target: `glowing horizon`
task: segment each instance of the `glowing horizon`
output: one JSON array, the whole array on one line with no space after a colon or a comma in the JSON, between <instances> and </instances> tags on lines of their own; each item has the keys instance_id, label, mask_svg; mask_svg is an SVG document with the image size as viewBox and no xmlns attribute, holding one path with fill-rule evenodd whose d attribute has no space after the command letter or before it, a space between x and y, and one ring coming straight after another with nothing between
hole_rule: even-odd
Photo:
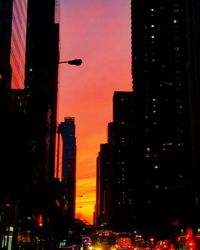
<instances>
[{"instance_id":1,"label":"glowing horizon","mask_svg":"<svg viewBox=\"0 0 200 250\"><path fill-rule=\"evenodd\" d=\"M96 160L100 148L100 144L107 142L107 125L112 119L112 100L114 91L132 91L131 62L131 15L130 0L76 0L61 0L60 25L60 60L68 60L76 58L82 58L83 64L79 67L68 65L59 65L60 77L60 81L58 101L58 122L62 122L65 117L71 116L75 117L77 149L77 184L76 189L77 193L76 212L76 216L85 220L92 225L93 221L93 215L96 196Z\"/></svg>"}]
</instances>

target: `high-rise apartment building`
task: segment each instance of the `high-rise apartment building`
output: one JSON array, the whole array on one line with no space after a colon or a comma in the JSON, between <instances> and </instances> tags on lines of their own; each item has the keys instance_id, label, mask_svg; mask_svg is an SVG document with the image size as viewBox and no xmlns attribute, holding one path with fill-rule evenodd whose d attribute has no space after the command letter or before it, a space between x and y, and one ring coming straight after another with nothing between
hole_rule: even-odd
<instances>
[{"instance_id":1,"label":"high-rise apartment building","mask_svg":"<svg viewBox=\"0 0 200 250\"><path fill-rule=\"evenodd\" d=\"M199 107L199 81L200 77L199 52L198 44L200 39L199 22L200 5L199 1L179 0L170 0L166 1L152 0L141 1L137 0L132 0L132 42L133 86L134 91L137 127L136 131L137 141L138 177L141 183L137 187L137 192L141 194L136 205L138 224L142 226L147 225L151 228L159 228L165 230L172 227L194 225L198 224L197 213L199 206L199 189L197 184L199 180L198 174L199 162L199 140L200 126L198 113Z\"/></svg>"},{"instance_id":2,"label":"high-rise apartment building","mask_svg":"<svg viewBox=\"0 0 200 250\"><path fill-rule=\"evenodd\" d=\"M34 0L29 0L28 3L27 30L26 57L25 82L25 111L27 115L27 129L26 133L27 143L27 165L29 166L30 178L29 183L35 185L43 180L51 180L54 176L55 150L56 120L57 104L57 88L59 53L59 24L55 23L55 0L46 0L42 1Z\"/></svg>"},{"instance_id":3,"label":"high-rise apartment building","mask_svg":"<svg viewBox=\"0 0 200 250\"><path fill-rule=\"evenodd\" d=\"M133 130L134 120L133 97L133 93L124 91L115 91L113 98L113 122L112 126L113 130L112 141L112 171L111 196L111 200L110 215L111 213L110 223L111 227L115 230L129 230L133 227L134 219L134 204L135 195L133 174L134 172L133 160L134 156L133 141L134 143Z\"/></svg>"},{"instance_id":4,"label":"high-rise apartment building","mask_svg":"<svg viewBox=\"0 0 200 250\"><path fill-rule=\"evenodd\" d=\"M106 228L107 224L108 226L110 222L110 202L112 198L111 197L111 183L113 175L112 174L112 149L111 144L107 143L100 145L100 150L97 159L96 183L96 214L95 212L96 217L95 220L97 228Z\"/></svg>"},{"instance_id":5,"label":"high-rise apartment building","mask_svg":"<svg viewBox=\"0 0 200 250\"><path fill-rule=\"evenodd\" d=\"M71 220L75 218L75 210L76 188L76 145L75 124L75 119L72 117L66 117L64 121L59 126L62 137L63 144L62 163L62 180L66 185L66 189L67 197L66 197L68 204L68 216Z\"/></svg>"},{"instance_id":6,"label":"high-rise apartment building","mask_svg":"<svg viewBox=\"0 0 200 250\"><path fill-rule=\"evenodd\" d=\"M113 122L108 124L108 143L105 144L101 144L97 160L97 182L96 205L96 223L98 228L111 228L115 231L125 231L132 230L135 225L135 204L136 200L135 185L135 169L134 162L135 164L134 149L134 126L135 118L133 109L134 105L133 92L119 91L115 91L113 98Z\"/></svg>"}]
</instances>

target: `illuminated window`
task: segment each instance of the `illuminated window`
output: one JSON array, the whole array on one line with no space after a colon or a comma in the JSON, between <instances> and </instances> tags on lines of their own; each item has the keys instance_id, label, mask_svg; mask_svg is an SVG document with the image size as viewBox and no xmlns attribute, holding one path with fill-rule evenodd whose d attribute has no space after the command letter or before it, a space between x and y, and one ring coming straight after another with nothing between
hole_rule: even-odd
<instances>
[{"instance_id":1,"label":"illuminated window","mask_svg":"<svg viewBox=\"0 0 200 250\"><path fill-rule=\"evenodd\" d=\"M175 24L178 22L175 18L173 21L174 25Z\"/></svg>"},{"instance_id":2,"label":"illuminated window","mask_svg":"<svg viewBox=\"0 0 200 250\"><path fill-rule=\"evenodd\" d=\"M154 25L153 23L151 26L152 28L156 26Z\"/></svg>"},{"instance_id":3,"label":"illuminated window","mask_svg":"<svg viewBox=\"0 0 200 250\"><path fill-rule=\"evenodd\" d=\"M156 37L153 35L151 35L151 38L154 39Z\"/></svg>"},{"instance_id":4,"label":"illuminated window","mask_svg":"<svg viewBox=\"0 0 200 250\"><path fill-rule=\"evenodd\" d=\"M158 169L158 168L157 164L155 167L154 165L154 169Z\"/></svg>"},{"instance_id":5,"label":"illuminated window","mask_svg":"<svg viewBox=\"0 0 200 250\"><path fill-rule=\"evenodd\" d=\"M175 47L174 50L176 51L180 51L180 47Z\"/></svg>"}]
</instances>

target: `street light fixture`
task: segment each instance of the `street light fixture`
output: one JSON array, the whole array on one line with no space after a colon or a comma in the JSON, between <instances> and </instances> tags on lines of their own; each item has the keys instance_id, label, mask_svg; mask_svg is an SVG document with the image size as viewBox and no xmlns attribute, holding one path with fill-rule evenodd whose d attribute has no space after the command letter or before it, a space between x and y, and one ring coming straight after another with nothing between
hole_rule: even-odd
<instances>
[{"instance_id":1,"label":"street light fixture","mask_svg":"<svg viewBox=\"0 0 200 250\"><path fill-rule=\"evenodd\" d=\"M57 166L56 173L58 179L59 177L59 162L60 154L59 156L60 144L60 136L62 128L59 124L57 128L58 137L57 154L57 164L56 168ZM77 59L77 58L75 59L62 61L58 62L58 64L62 64L66 63L70 65L80 66L82 63L82 59Z\"/></svg>"},{"instance_id":2,"label":"street light fixture","mask_svg":"<svg viewBox=\"0 0 200 250\"><path fill-rule=\"evenodd\" d=\"M75 59L71 60L65 61L60 61L59 64L67 63L71 65L73 65L80 66L82 63L82 59Z\"/></svg>"}]
</instances>

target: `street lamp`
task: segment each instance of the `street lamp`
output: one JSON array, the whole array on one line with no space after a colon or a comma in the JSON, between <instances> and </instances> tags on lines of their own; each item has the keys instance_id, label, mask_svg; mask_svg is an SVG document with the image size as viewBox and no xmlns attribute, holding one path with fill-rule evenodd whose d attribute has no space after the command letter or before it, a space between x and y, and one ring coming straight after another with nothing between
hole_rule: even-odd
<instances>
[{"instance_id":1,"label":"street lamp","mask_svg":"<svg viewBox=\"0 0 200 250\"><path fill-rule=\"evenodd\" d=\"M59 178L59 163L60 153L59 155L60 147L60 136L62 129L62 127L60 123L57 127L58 138L57 145L57 159L56 174L57 176L55 177ZM76 59L61 61L58 62L58 64L62 64L66 63L70 65L80 66L82 63L82 59L77 59L76 57Z\"/></svg>"},{"instance_id":2,"label":"street lamp","mask_svg":"<svg viewBox=\"0 0 200 250\"><path fill-rule=\"evenodd\" d=\"M60 61L59 64L67 63L67 64L79 66L82 64L82 59L74 59L72 60L64 61Z\"/></svg>"}]
</instances>

